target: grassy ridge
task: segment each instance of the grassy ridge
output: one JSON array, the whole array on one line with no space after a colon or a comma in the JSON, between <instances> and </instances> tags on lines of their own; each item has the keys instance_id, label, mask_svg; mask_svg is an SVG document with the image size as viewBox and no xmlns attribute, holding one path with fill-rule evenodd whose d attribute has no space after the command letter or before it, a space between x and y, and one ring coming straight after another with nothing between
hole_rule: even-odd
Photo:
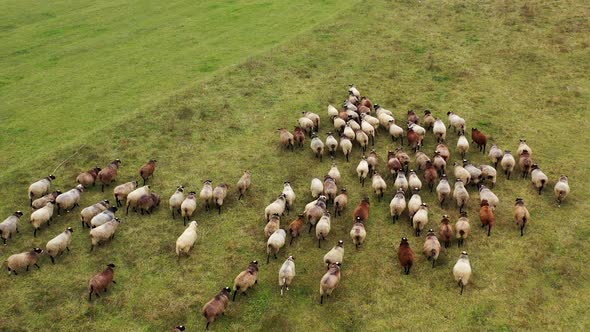
<instances>
[{"instance_id":1,"label":"grassy ridge","mask_svg":"<svg viewBox=\"0 0 590 332\"><path fill-rule=\"evenodd\" d=\"M28 1L3 1L0 30L0 42L3 46L0 52L0 127L4 134L0 138L0 165L8 165L14 157L30 162L52 152L55 142L69 142L100 128L108 127L124 115L168 97L170 93L191 83L211 76L215 72L284 41L300 31L317 24L348 4L330 0L297 2L281 1L260 2L247 0L210 2L206 1L111 1L107 3L90 1L40 3Z\"/></svg>"},{"instance_id":2,"label":"grassy ridge","mask_svg":"<svg viewBox=\"0 0 590 332\"><path fill-rule=\"evenodd\" d=\"M353 15L344 13L333 23L325 25L181 93L130 122L122 123L101 132L57 173L59 188L70 187L78 171L117 157L123 160L119 182L137 178L137 168L152 156L161 161L152 188L167 197L180 182L195 190L205 178L234 184L244 169L252 169L254 185L243 202L233 193L222 216L197 211L200 236L191 258L177 265L173 255L174 242L183 229L179 221L171 222L165 203L153 217L126 216L116 240L88 255L89 240L79 227L76 212L61 218L35 240L27 223L13 242L0 250L0 257L45 243L67 225L77 226L72 251L52 267L44 259L41 270L15 278L0 277L3 296L12 300L0 308L0 329L28 329L161 330L181 323L198 330L204 325L199 308L253 259L264 260L263 209L281 190L284 179L293 182L299 210L308 200L309 179L326 173L330 164L314 161L309 147L291 154L277 147L276 127L292 126L302 110L317 111L326 125L325 106L343 100L347 83L355 82L362 92L403 118L406 109L430 107L438 117L452 109L491 136L503 148L515 150L519 137L526 137L552 185L561 172L570 175L572 194L562 208L556 208L551 193L538 197L527 180L499 181L495 191L501 199L497 227L489 239L478 228L474 204L469 209L474 231L466 246L472 258L473 281L460 299L450 271L460 251L454 247L441 255L439 266L433 270L420 254L411 276L403 276L395 258L400 237L412 234L406 222L390 225L387 207L393 191L380 204L373 198L366 247L355 253L348 239L352 209L333 222L329 242L345 239L346 249L342 283L324 306L318 306L318 284L323 272L321 258L328 248L318 249L313 236L305 236L269 265L262 264L259 286L242 298L212 328L222 330L336 330L429 329L433 323L446 330L588 329L585 298L589 291L584 253L588 251L587 191L583 186L590 178L583 168L581 142L570 137L584 137L584 117L588 103L587 61L588 49L583 36L590 26L579 15L588 9L576 2L550 5L539 3L488 2L483 4L380 2L362 5ZM23 192L29 182L59 165L72 151L59 148L33 167L14 168L1 181L2 216L27 203ZM86 281L108 260L119 264L117 282L109 296L89 304L86 300ZM298 275L292 288L283 299L278 295L276 273L287 253L295 254ZM354 169L361 155L357 148L349 165L340 154L337 161L354 204L370 189L358 187ZM526 198L533 220L523 239L511 221L512 201L517 195ZM456 221L457 209L444 209L431 208L429 227L435 228L445 211ZM382 158L394 145L382 134L376 148ZM104 197L93 188L83 198L84 206ZM424 240L409 235L413 249L418 253ZM472 151L468 157L478 164L486 159ZM435 142L429 135L424 150L431 153ZM433 204L435 196L424 192L424 200ZM565 136L561 119L569 119ZM457 141L449 134L449 147Z\"/></svg>"}]
</instances>

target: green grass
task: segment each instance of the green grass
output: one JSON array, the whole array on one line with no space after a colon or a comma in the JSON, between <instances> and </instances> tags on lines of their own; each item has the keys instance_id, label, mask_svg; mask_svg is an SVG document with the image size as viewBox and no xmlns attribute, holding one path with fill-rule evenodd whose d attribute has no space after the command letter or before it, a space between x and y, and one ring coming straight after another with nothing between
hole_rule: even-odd
<instances>
[{"instance_id":1,"label":"green grass","mask_svg":"<svg viewBox=\"0 0 590 332\"><path fill-rule=\"evenodd\" d=\"M151 187L167 199L178 183L197 190L204 179L235 184L244 169L253 170L253 188L241 202L233 190L222 215L197 211L200 235L191 257L176 264L173 244L183 229L182 223L170 219L165 202L152 217L125 216L116 239L89 255L87 233L80 228L77 211L64 216L34 239L24 216L20 234L0 251L0 258L45 243L69 224L75 227L73 250L52 266L44 257L39 270L13 277L0 276L0 287L4 300L0 310L0 330L165 330L183 322L192 331L205 327L200 308L254 259L264 262L263 208L279 194L284 180L291 181L298 196L297 210L309 201L309 180L327 173L330 163L315 161L308 146L291 154L278 146L276 128L293 126L301 110L315 111L323 117L322 138L329 127L325 105L338 103L345 97L347 84L353 82L367 95L402 119L407 108L429 108L442 118L450 109L466 118L468 127L478 126L503 148L515 150L520 137L526 138L534 151L533 156L550 178L549 191L538 197L528 180L500 178L495 190L501 201L497 211L498 224L489 239L478 226L475 190L469 210L474 233L466 242L473 269L472 280L461 298L450 271L460 252L455 246L443 253L435 270L419 252L424 239L413 237L406 221L391 225L387 207L392 196L392 179L385 201L379 203L371 193L357 184L355 169L361 154L357 147L348 165L339 154L337 160L352 201L345 215L333 221L328 243L346 240L342 282L328 302L319 307L318 285L324 270L321 260L329 245L318 250L314 237L305 235L280 253L280 260L261 265L260 284L228 308L227 314L213 325L214 330L348 330L352 331L427 330L433 326L445 330L588 330L587 301L590 290L585 254L588 250L588 174L584 163L588 99L588 6L578 1L556 3L496 1L471 3L451 2L377 1L348 10L285 43L250 58L188 88L85 137L51 144L51 153L13 164L1 173L2 216L26 207L25 189L30 182L50 172L82 143L88 144L56 172L58 188L70 188L78 171L119 158L123 161L118 183L137 178L137 169L151 157L160 161ZM366 192L372 200L367 243L355 252L348 237L353 207ZM87 280L110 260L117 264L117 283L106 297L87 303ZM288 295L280 298L275 275L287 254L295 255L298 275ZM404 276L395 256L400 237L407 236L418 257L410 276ZM522 238L512 220L512 203L516 196L525 198L533 219ZM572 192L561 209L556 207L551 190L560 173L569 175ZM457 220L457 209L432 207L428 227L436 228L443 212ZM383 163L387 150L396 146L382 131L376 146ZM84 207L105 197L94 187L82 196ZM478 165L486 160L472 149L468 157ZM430 134L423 149L431 154L435 144ZM423 193L424 200L435 205L435 195ZM448 144L453 148L457 138L450 133ZM294 215L285 218L285 226Z\"/></svg>"}]
</instances>

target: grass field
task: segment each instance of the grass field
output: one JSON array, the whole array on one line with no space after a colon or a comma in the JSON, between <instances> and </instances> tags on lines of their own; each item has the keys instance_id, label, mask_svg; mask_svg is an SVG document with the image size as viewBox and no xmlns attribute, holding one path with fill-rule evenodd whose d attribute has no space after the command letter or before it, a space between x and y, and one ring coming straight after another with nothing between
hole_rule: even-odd
<instances>
[{"instance_id":1,"label":"grass field","mask_svg":"<svg viewBox=\"0 0 590 332\"><path fill-rule=\"evenodd\" d=\"M322 139L330 126L325 106L343 101L348 83L354 82L363 93L403 120L406 109L429 109L446 120L446 111L454 111L467 119L467 126L483 129L501 148L515 150L519 138L527 138L535 159L550 178L549 191L538 197L528 180L514 179L507 182L501 175L494 191L502 200L497 210L498 225L489 239L478 226L475 190L468 210L474 232L466 242L473 270L472 280L461 298L450 271L460 252L455 246L442 253L434 270L420 253L424 238L415 238L405 220L392 226L387 208L393 193L391 177L385 201L379 203L367 187L358 186L355 169L362 152L356 146L350 164L339 154L336 159L351 197L350 207L342 217L333 219L328 244L345 239L345 254L341 284L326 304L319 306L319 281L325 270L321 260L329 245L318 250L315 237L306 235L280 252L279 260L261 265L260 282L249 294L230 304L225 316L212 325L213 330L362 331L443 329L448 330L588 330L589 273L585 256L590 232L586 184L590 179L584 163L588 100L590 9L583 1L542 2L528 1L453 2L377 1L343 9L334 2L318 3L316 9L294 5L286 12L306 19L299 26L256 32L247 39L264 38L267 49L246 58L247 50L225 58L209 73L182 71L183 80L167 70L172 58L162 58L158 74L128 72L126 64L108 69L114 80L142 82L110 99L85 93L78 83L45 96L36 94L34 104L52 105L52 121L59 121L44 133L65 136L46 143L43 134L4 131L2 142L3 170L0 176L1 216L7 216L18 208L28 212L21 220L21 233L0 250L0 259L46 242L71 224L75 229L72 251L52 263L44 256L40 270L14 276L0 275L1 308L0 330L165 330L182 323L191 331L205 328L200 308L253 260L265 261L264 207L280 193L283 181L290 180L298 196L297 211L309 201L309 180L326 174L331 163L315 161L308 146L291 154L278 146L277 127L293 127L302 109L322 115ZM125 215L115 240L89 254L88 233L79 226L79 209L62 217L33 239L25 191L32 181L45 176L82 144L87 144L57 171L57 188L70 189L78 172L119 157L123 162L117 183L137 179L137 169L151 157L160 161L151 187L166 200L179 183L198 191L204 179L235 184L245 168L253 171L253 187L241 202L233 190L221 215L196 209L200 235L191 257L176 264L173 244L184 228L179 220L171 221L165 201L154 216ZM355 204L368 192L372 201L367 240L363 248L355 252L348 236ZM73 118L70 94L77 95L89 106L97 98L113 120L98 129ZM3 128L19 128L25 107L14 104L29 95L3 82L0 112L14 117L2 121ZM87 280L111 261L117 264L116 283L102 299L87 302ZM295 255L298 274L291 290L282 298L277 287L277 271L288 254ZM408 236L418 258L410 276L403 275L396 256L400 237ZM522 238L512 220L512 203L517 196L525 198L533 219ZM557 208L551 191L559 174L568 174L572 192L561 208ZM454 223L458 216L456 207L443 210L435 206L435 195L425 192L422 199L432 204L429 227L437 229L441 214L448 213ZM2 48L2 71L20 75L17 66L33 66L11 54ZM44 75L97 60L88 54L39 72ZM1 41L10 34L11 21L23 20L15 2L6 15ZM82 207L112 196L93 187L83 194ZM376 146L383 165L387 150L397 146L381 131ZM132 28L113 18L113 30L105 35L124 35ZM487 160L473 148L467 157L478 165ZM128 49L111 50L111 58L125 58ZM435 144L429 134L423 151L431 154ZM55 76L45 84L55 87L68 83ZM170 15L186 15L190 9L170 9ZM36 123L50 123L48 115L39 115ZM447 144L454 148L457 139L451 133ZM195 65L185 52L177 58ZM157 36L163 40L175 35L170 31ZM282 220L285 227L294 217L293 213ZM24 46L36 33L17 42ZM218 7L222 17L231 9ZM286 35L294 36L272 47ZM163 13L160 24L170 21ZM147 83L162 78L159 85Z\"/></svg>"}]
</instances>

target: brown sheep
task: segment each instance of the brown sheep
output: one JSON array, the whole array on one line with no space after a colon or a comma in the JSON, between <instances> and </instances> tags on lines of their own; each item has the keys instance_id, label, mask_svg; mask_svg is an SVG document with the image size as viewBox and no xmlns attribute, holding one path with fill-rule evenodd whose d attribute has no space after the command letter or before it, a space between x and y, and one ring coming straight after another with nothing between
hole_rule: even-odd
<instances>
[{"instance_id":1,"label":"brown sheep","mask_svg":"<svg viewBox=\"0 0 590 332\"><path fill-rule=\"evenodd\" d=\"M490 236L491 234L491 230L495 224L496 220L494 215L493 210L490 206L488 200L485 199L481 201L480 208L480 213L479 211L480 219L482 224L482 228L486 226L488 226L488 231L487 235Z\"/></svg>"},{"instance_id":2,"label":"brown sheep","mask_svg":"<svg viewBox=\"0 0 590 332\"><path fill-rule=\"evenodd\" d=\"M237 184L237 186L239 194L238 200L241 200L245 193L247 191L251 184L251 172L247 169L239 180Z\"/></svg>"},{"instance_id":3,"label":"brown sheep","mask_svg":"<svg viewBox=\"0 0 590 332\"><path fill-rule=\"evenodd\" d=\"M519 158L519 166L522 171L522 176L523 178L527 178L531 170L533 163L531 156L528 150L523 150L523 151Z\"/></svg>"},{"instance_id":4,"label":"brown sheep","mask_svg":"<svg viewBox=\"0 0 590 332\"><path fill-rule=\"evenodd\" d=\"M441 221L441 225L439 231L439 235L440 235L445 247L446 248L450 247L453 239L454 235L453 229L450 223L449 216L447 215L443 215L443 217Z\"/></svg>"},{"instance_id":5,"label":"brown sheep","mask_svg":"<svg viewBox=\"0 0 590 332\"><path fill-rule=\"evenodd\" d=\"M410 269L413 264L415 256L413 251L410 247L407 237L403 237L400 244L398 252L398 259L400 263L400 265L404 268L404 272L405 274L409 274L410 273Z\"/></svg>"},{"instance_id":6,"label":"brown sheep","mask_svg":"<svg viewBox=\"0 0 590 332\"><path fill-rule=\"evenodd\" d=\"M524 234L524 229L526 225L530 220L530 215L528 210L525 205L524 200L521 198L516 198L515 206L514 211L514 215L516 222L519 227L521 232L521 236L525 235Z\"/></svg>"},{"instance_id":7,"label":"brown sheep","mask_svg":"<svg viewBox=\"0 0 590 332\"><path fill-rule=\"evenodd\" d=\"M101 170L98 174L98 178L101 183L102 183L101 187L101 191L104 192L104 187L105 185L109 186L112 182L114 182L117 176L119 165L121 164L121 160L119 159L115 159L114 161L110 163L107 167Z\"/></svg>"},{"instance_id":8,"label":"brown sheep","mask_svg":"<svg viewBox=\"0 0 590 332\"><path fill-rule=\"evenodd\" d=\"M290 149L292 152L294 149L294 135L290 133L287 129L283 128L279 128L280 142L284 147Z\"/></svg>"},{"instance_id":9,"label":"brown sheep","mask_svg":"<svg viewBox=\"0 0 590 332\"><path fill-rule=\"evenodd\" d=\"M150 193L145 195L144 195L139 199L138 204L138 208L140 209L142 216L144 213L150 214L152 213L154 208L159 206L160 202L160 196L155 193Z\"/></svg>"},{"instance_id":10,"label":"brown sheep","mask_svg":"<svg viewBox=\"0 0 590 332\"><path fill-rule=\"evenodd\" d=\"M212 299L203 306L202 312L207 321L206 328L207 332L210 323L212 323L220 316L224 313L229 303L231 289L229 287L225 287Z\"/></svg>"},{"instance_id":11,"label":"brown sheep","mask_svg":"<svg viewBox=\"0 0 590 332\"><path fill-rule=\"evenodd\" d=\"M98 176L98 174L101 170L101 168L97 167L94 168L89 170L85 172L80 173L76 178L76 182L84 186L85 187L89 187L90 185L95 186L95 183Z\"/></svg>"},{"instance_id":12,"label":"brown sheep","mask_svg":"<svg viewBox=\"0 0 590 332\"><path fill-rule=\"evenodd\" d=\"M305 130L302 128L298 126L297 125L294 129L294 141L298 146L299 147L303 147L305 142Z\"/></svg>"},{"instance_id":13,"label":"brown sheep","mask_svg":"<svg viewBox=\"0 0 590 332\"><path fill-rule=\"evenodd\" d=\"M485 154L487 143L487 136L476 128L472 128L472 141L476 143L479 149L480 152L481 150L483 154Z\"/></svg>"},{"instance_id":14,"label":"brown sheep","mask_svg":"<svg viewBox=\"0 0 590 332\"><path fill-rule=\"evenodd\" d=\"M244 295L247 290L253 286L258 283L258 262L255 260L250 263L247 269L239 273L239 275L235 278L234 283L234 291L232 301L235 301L236 295L239 291Z\"/></svg>"},{"instance_id":15,"label":"brown sheep","mask_svg":"<svg viewBox=\"0 0 590 332\"><path fill-rule=\"evenodd\" d=\"M111 282L116 285L114 278L114 271L115 265L112 263L110 263L105 270L93 276L89 283L89 301L90 301L93 293L98 297L100 297L100 292L102 291L107 292L107 288Z\"/></svg>"},{"instance_id":16,"label":"brown sheep","mask_svg":"<svg viewBox=\"0 0 590 332\"><path fill-rule=\"evenodd\" d=\"M293 239L299 236L304 223L304 214L299 214L298 218L293 221L289 224L289 233L291 236L290 243L288 244L292 245Z\"/></svg>"},{"instance_id":17,"label":"brown sheep","mask_svg":"<svg viewBox=\"0 0 590 332\"><path fill-rule=\"evenodd\" d=\"M359 204L355 209L353 213L353 222L361 222L365 225L368 220L369 216L370 206L369 197L364 197ZM360 220L357 219L357 217L360 217Z\"/></svg>"},{"instance_id":18,"label":"brown sheep","mask_svg":"<svg viewBox=\"0 0 590 332\"><path fill-rule=\"evenodd\" d=\"M156 168L156 162L158 162L154 159L150 159L145 165L140 168L139 173L143 180L143 184L145 187L148 178L153 176L153 174Z\"/></svg>"}]
</instances>

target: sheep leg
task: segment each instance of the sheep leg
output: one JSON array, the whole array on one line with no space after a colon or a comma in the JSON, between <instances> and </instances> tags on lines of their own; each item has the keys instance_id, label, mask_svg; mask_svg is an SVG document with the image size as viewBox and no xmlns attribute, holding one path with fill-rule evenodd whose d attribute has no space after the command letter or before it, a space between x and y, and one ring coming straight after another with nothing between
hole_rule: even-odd
<instances>
[{"instance_id":1,"label":"sheep leg","mask_svg":"<svg viewBox=\"0 0 590 332\"><path fill-rule=\"evenodd\" d=\"M35 228L34 231L34 237L36 237L37 228Z\"/></svg>"},{"instance_id":2,"label":"sheep leg","mask_svg":"<svg viewBox=\"0 0 590 332\"><path fill-rule=\"evenodd\" d=\"M310 233L313 226L311 223L310 221L310 223L308 233L309 234Z\"/></svg>"},{"instance_id":3,"label":"sheep leg","mask_svg":"<svg viewBox=\"0 0 590 332\"><path fill-rule=\"evenodd\" d=\"M291 237L289 244L291 247L294 238L292 234Z\"/></svg>"},{"instance_id":4,"label":"sheep leg","mask_svg":"<svg viewBox=\"0 0 590 332\"><path fill-rule=\"evenodd\" d=\"M320 301L320 305L324 304L323 303L324 295L321 295Z\"/></svg>"},{"instance_id":5,"label":"sheep leg","mask_svg":"<svg viewBox=\"0 0 590 332\"><path fill-rule=\"evenodd\" d=\"M91 301L91 299L93 291L92 286L89 293L89 301Z\"/></svg>"},{"instance_id":6,"label":"sheep leg","mask_svg":"<svg viewBox=\"0 0 590 332\"><path fill-rule=\"evenodd\" d=\"M461 280L459 282L460 288L461 286L460 291L460 295L462 295L464 287L464 286Z\"/></svg>"},{"instance_id":7,"label":"sheep leg","mask_svg":"<svg viewBox=\"0 0 590 332\"><path fill-rule=\"evenodd\" d=\"M522 237L524 234L524 230L525 224L523 223L524 224L520 227L521 235Z\"/></svg>"},{"instance_id":8,"label":"sheep leg","mask_svg":"<svg viewBox=\"0 0 590 332\"><path fill-rule=\"evenodd\" d=\"M321 248L321 238L322 237L318 238L318 248Z\"/></svg>"},{"instance_id":9,"label":"sheep leg","mask_svg":"<svg viewBox=\"0 0 590 332\"><path fill-rule=\"evenodd\" d=\"M52 264L55 264L54 259L53 255L52 257L51 255L50 257Z\"/></svg>"},{"instance_id":10,"label":"sheep leg","mask_svg":"<svg viewBox=\"0 0 590 332\"><path fill-rule=\"evenodd\" d=\"M240 192L240 194L238 198L238 200L241 200L242 196L243 198L243 193Z\"/></svg>"},{"instance_id":11,"label":"sheep leg","mask_svg":"<svg viewBox=\"0 0 590 332\"><path fill-rule=\"evenodd\" d=\"M232 301L235 302L235 300L238 289L236 288L234 291Z\"/></svg>"},{"instance_id":12,"label":"sheep leg","mask_svg":"<svg viewBox=\"0 0 590 332\"><path fill-rule=\"evenodd\" d=\"M277 259L278 259L277 254L276 256L276 251L274 254L274 258Z\"/></svg>"},{"instance_id":13,"label":"sheep leg","mask_svg":"<svg viewBox=\"0 0 590 332\"><path fill-rule=\"evenodd\" d=\"M349 153L347 153L346 156L346 161L349 162Z\"/></svg>"},{"instance_id":14,"label":"sheep leg","mask_svg":"<svg viewBox=\"0 0 590 332\"><path fill-rule=\"evenodd\" d=\"M221 205L217 204L218 208L218 214L221 214Z\"/></svg>"},{"instance_id":15,"label":"sheep leg","mask_svg":"<svg viewBox=\"0 0 590 332\"><path fill-rule=\"evenodd\" d=\"M434 268L435 267L435 263L436 261L433 257L432 262L432 268Z\"/></svg>"},{"instance_id":16,"label":"sheep leg","mask_svg":"<svg viewBox=\"0 0 590 332\"><path fill-rule=\"evenodd\" d=\"M101 186L101 192L104 192L104 182Z\"/></svg>"}]
</instances>

